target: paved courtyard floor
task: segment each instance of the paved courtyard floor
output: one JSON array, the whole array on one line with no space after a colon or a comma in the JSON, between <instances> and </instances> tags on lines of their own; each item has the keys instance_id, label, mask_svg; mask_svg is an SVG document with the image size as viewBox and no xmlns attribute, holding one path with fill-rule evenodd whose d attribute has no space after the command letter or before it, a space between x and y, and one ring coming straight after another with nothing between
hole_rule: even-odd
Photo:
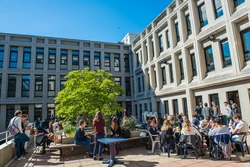
<instances>
[{"instance_id":1,"label":"paved courtyard floor","mask_svg":"<svg viewBox=\"0 0 250 167\"><path fill-rule=\"evenodd\" d=\"M243 158L240 153L234 154L231 161L229 160L220 160L216 161L212 158L210 158L208 154L203 157L199 157L197 161L193 155L188 156L187 159L183 159L183 156L176 156L176 154L171 154L171 157L169 159L165 153L160 155L151 153L150 151L145 149L145 147L138 147L140 148L135 148L124 150L116 156L119 160L126 163L123 165L114 165L114 167L250 167L250 155L246 154ZM26 159L19 161L15 160L9 167L44 167L48 166L65 167L107 167L107 164L102 164L102 161L95 161L90 158L86 158L84 155L78 156L62 157L60 161L59 150L47 150L46 155L40 155L39 150L33 151L35 150L30 149L28 154L26 155ZM107 153L104 153L102 157L106 160L110 159Z\"/></svg>"}]
</instances>

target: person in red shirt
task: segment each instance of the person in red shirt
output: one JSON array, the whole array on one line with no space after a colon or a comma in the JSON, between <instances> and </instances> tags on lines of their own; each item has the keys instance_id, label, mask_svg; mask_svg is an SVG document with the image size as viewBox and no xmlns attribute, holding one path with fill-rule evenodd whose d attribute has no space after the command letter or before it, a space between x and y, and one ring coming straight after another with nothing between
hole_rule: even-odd
<instances>
[{"instance_id":1,"label":"person in red shirt","mask_svg":"<svg viewBox=\"0 0 250 167\"><path fill-rule=\"evenodd\" d=\"M104 138L105 137L105 133L104 129L105 125L105 121L104 120L101 112L99 110L96 114L94 119L93 119L94 135L95 133L94 137L95 145L94 144L93 159L96 160L97 160L96 155L98 151L98 158L99 160L103 160L102 156L101 158L103 144L98 141L98 139Z\"/></svg>"}]
</instances>

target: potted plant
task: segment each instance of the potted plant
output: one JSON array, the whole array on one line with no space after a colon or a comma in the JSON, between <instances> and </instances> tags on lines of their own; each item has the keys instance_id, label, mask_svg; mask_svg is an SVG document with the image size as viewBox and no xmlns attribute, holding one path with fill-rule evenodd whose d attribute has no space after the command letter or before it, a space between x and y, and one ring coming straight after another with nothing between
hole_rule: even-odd
<instances>
[{"instance_id":1,"label":"potted plant","mask_svg":"<svg viewBox=\"0 0 250 167\"><path fill-rule=\"evenodd\" d=\"M122 123L121 127L123 128L121 129L129 129L130 131L131 137L138 137L140 133L141 132L135 129L136 128L136 124L137 122L136 117L132 116L130 117L124 117Z\"/></svg>"}]
</instances>

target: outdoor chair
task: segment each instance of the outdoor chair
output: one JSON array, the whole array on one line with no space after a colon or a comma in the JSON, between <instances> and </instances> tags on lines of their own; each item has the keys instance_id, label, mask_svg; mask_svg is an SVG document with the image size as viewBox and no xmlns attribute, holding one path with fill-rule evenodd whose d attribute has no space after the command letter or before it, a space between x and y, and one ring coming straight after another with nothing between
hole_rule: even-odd
<instances>
[{"instance_id":1,"label":"outdoor chair","mask_svg":"<svg viewBox=\"0 0 250 167\"><path fill-rule=\"evenodd\" d=\"M161 147L164 153L166 152L166 146L167 148L168 157L170 158L170 151L171 145L175 145L176 144L173 136L170 136L166 134L161 134L160 137L160 142L161 144L160 149ZM176 149L176 146L175 147Z\"/></svg>"},{"instance_id":2,"label":"outdoor chair","mask_svg":"<svg viewBox=\"0 0 250 167\"><path fill-rule=\"evenodd\" d=\"M181 135L179 146L183 146L184 151L183 156L184 154L184 159L187 158L188 148L187 150L188 146L191 146L193 148L196 158L197 159L198 159L197 146L199 146L199 137L196 135Z\"/></svg>"},{"instance_id":3,"label":"outdoor chair","mask_svg":"<svg viewBox=\"0 0 250 167\"><path fill-rule=\"evenodd\" d=\"M231 160L231 148L230 135L228 134L218 134L220 135L210 136L210 158L212 155L212 149L215 148L215 153L216 157L215 155L216 160L218 160L220 155L221 159L225 156L229 156L230 160ZM223 151L224 149L224 153ZM229 153L230 155L228 155Z\"/></svg>"},{"instance_id":4,"label":"outdoor chair","mask_svg":"<svg viewBox=\"0 0 250 167\"><path fill-rule=\"evenodd\" d=\"M159 135L153 135L147 130L142 130L148 134L152 143L152 153L154 153L155 147L156 144L160 144Z\"/></svg>"},{"instance_id":5,"label":"outdoor chair","mask_svg":"<svg viewBox=\"0 0 250 167\"><path fill-rule=\"evenodd\" d=\"M238 144L240 147L242 153L242 157L244 157L244 144L245 144L248 155L249 153L250 155L249 150L247 143L247 134L245 131L244 133L240 133L234 134L230 137L232 138L232 136L237 135L243 139L240 141L232 141L232 143Z\"/></svg>"}]
</instances>

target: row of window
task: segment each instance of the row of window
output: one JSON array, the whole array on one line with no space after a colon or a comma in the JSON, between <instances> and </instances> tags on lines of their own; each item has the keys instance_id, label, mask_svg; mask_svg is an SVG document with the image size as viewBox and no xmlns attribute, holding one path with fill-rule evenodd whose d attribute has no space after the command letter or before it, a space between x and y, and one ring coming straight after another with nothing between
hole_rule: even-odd
<instances>
[{"instance_id":1,"label":"row of window","mask_svg":"<svg viewBox=\"0 0 250 167\"><path fill-rule=\"evenodd\" d=\"M7 97L16 97L17 77L17 75L13 74L9 74L8 76L8 80ZM43 75L35 75L34 84L34 96L37 97L42 97L43 95ZM30 87L30 75L22 75L21 88L21 97L29 97ZM55 97L56 95L56 75L48 75L47 84L48 93L48 97ZM126 96L131 96L131 88L130 77L125 77L125 84ZM60 79L60 90L61 90L65 87L64 83L66 82L65 76L61 74ZM118 84L121 85L121 77L114 77L114 81ZM2 79L2 75L0 75L0 94L1 96Z\"/></svg>"},{"instance_id":2,"label":"row of window","mask_svg":"<svg viewBox=\"0 0 250 167\"><path fill-rule=\"evenodd\" d=\"M230 46L227 38L225 39L224 39L219 42L220 48L221 54L220 52L222 66L223 68L232 66L232 62L230 50ZM241 35L242 43L243 47L244 61L249 61L250 59L250 29L246 29L248 30L245 30L240 33ZM215 58L214 58L212 46L211 45L204 48L205 63L206 71L207 73L216 70L214 64ZM188 59L190 59L191 65L192 72L192 77L197 76L196 56L193 52ZM179 72L178 76L180 76L180 80L184 80L185 78L184 72L183 59L182 58L178 58L177 67L179 67ZM166 68L167 66L162 66L161 68L161 72L162 86L166 85L167 83L167 77ZM137 84L138 92L144 91L144 78L139 77L137 80ZM170 81L168 82L172 83L174 82L174 78L173 69L172 63L167 63L169 72L169 77ZM153 74L155 78L155 87L157 87L156 73L155 69ZM148 88L151 89L151 86L149 82L147 83L149 84ZM153 69L156 67L152 67ZM149 75L148 73L148 77L149 79Z\"/></svg>"},{"instance_id":3,"label":"row of window","mask_svg":"<svg viewBox=\"0 0 250 167\"><path fill-rule=\"evenodd\" d=\"M104 53L104 67L105 71L111 71L111 58L113 59L114 69L113 71L117 72L121 71L120 67L121 61L120 54L118 53L114 53L112 58L110 53ZM18 47L14 46L10 46L10 55L9 68L17 68L18 60ZM23 59L22 68L30 69L31 57L31 47L24 47L23 50ZM36 51L36 69L43 69L44 59L44 48L37 48ZM48 54L48 69L56 69L56 49L49 49ZM68 68L68 59L69 57L68 50L61 50L60 57L60 69L63 70L63 69L67 70ZM73 69L79 69L79 51L72 50L72 65ZM101 53L99 52L94 52L94 70L100 69L101 67ZM83 63L84 67L86 67L91 68L90 53L90 51L84 51L83 54ZM128 54L124 54L124 64L125 72L129 72L129 56ZM0 44L0 68L4 67L3 66L4 56L4 46Z\"/></svg>"},{"instance_id":4,"label":"row of window","mask_svg":"<svg viewBox=\"0 0 250 167\"><path fill-rule=\"evenodd\" d=\"M201 28L207 25L208 25L208 19L206 10L205 1L197 7L198 9L199 18L200 26ZM223 12L221 0L213 0L213 4L216 17L216 19L222 16L223 16L224 13ZM185 14L185 9L184 11L184 15L186 23L185 27L186 27L187 36L191 35L192 33L192 28L190 20L190 16L189 13ZM177 44L180 40L180 37L179 24L176 17L176 19L172 20L174 21L174 31L176 42ZM158 41L159 45L158 45L160 53L164 51L163 39L163 35L162 34L158 36ZM155 55L154 54L154 42L151 36L151 43L149 52L151 53L151 60L153 60ZM166 42L166 47L167 49L170 48L170 41L169 34L169 30L166 30L165 34ZM145 52L145 62L143 63L147 63L148 59L148 47L147 42L144 42ZM245 2L245 0L234 0L234 3L235 7ZM139 53L136 53L136 62L137 68L141 63L139 59ZM161 54L156 54L159 55Z\"/></svg>"}]
</instances>

